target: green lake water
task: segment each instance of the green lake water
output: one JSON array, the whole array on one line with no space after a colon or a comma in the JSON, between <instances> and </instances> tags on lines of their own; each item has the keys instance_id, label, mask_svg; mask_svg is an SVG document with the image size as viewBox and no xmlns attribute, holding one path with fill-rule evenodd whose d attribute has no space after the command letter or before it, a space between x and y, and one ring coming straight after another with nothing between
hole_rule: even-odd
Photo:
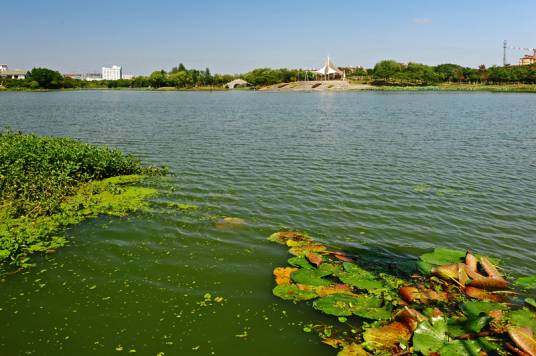
<instances>
[{"instance_id":1,"label":"green lake water","mask_svg":"<svg viewBox=\"0 0 536 356\"><path fill-rule=\"evenodd\" d=\"M110 145L139 156L147 163L168 165L176 175L145 182L160 189L160 196L152 201L150 213L139 213L123 219L103 217L86 222L64 232L71 244L54 255L34 259L37 267L10 277L0 284L0 355L121 355L135 349L137 355L335 355L334 350L320 343L315 335L303 332L303 324L326 319L304 303L296 305L272 297L272 268L286 264L287 250L265 238L282 227L307 231L320 240L334 244L368 262L381 264L388 268L440 245L500 257L507 273L517 276L535 273L536 205L536 96L528 94L456 93L339 93L175 92L91 91L86 92L0 93L0 126L40 134L76 137L86 142ZM213 221L225 215L245 219L247 225L232 229L217 228ZM223 303L202 303L206 294L225 298ZM196 210L176 209L172 203L196 205Z\"/></svg>"}]
</instances>

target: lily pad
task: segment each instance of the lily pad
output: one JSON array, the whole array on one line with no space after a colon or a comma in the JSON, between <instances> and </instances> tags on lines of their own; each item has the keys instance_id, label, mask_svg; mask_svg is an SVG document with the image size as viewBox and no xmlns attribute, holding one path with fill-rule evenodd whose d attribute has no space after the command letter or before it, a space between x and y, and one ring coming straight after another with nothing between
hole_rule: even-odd
<instances>
[{"instance_id":1,"label":"lily pad","mask_svg":"<svg viewBox=\"0 0 536 356\"><path fill-rule=\"evenodd\" d=\"M291 274L297 271L299 269L292 267L276 267L273 272L275 279L277 285L287 284L291 284Z\"/></svg>"},{"instance_id":2,"label":"lily pad","mask_svg":"<svg viewBox=\"0 0 536 356\"><path fill-rule=\"evenodd\" d=\"M487 314L493 310L506 310L507 306L503 304L499 303L495 303L482 301L470 301L472 302L467 302L462 305L462 309L464 310L468 317L474 318L480 316L483 312L483 314Z\"/></svg>"},{"instance_id":3,"label":"lily pad","mask_svg":"<svg viewBox=\"0 0 536 356\"><path fill-rule=\"evenodd\" d=\"M384 287L383 283L375 279L375 275L372 273L363 269L355 264L347 262L346 261L343 265L345 272L338 274L338 278L344 283L351 285L360 289L370 290L383 288Z\"/></svg>"},{"instance_id":4,"label":"lily pad","mask_svg":"<svg viewBox=\"0 0 536 356\"><path fill-rule=\"evenodd\" d=\"M318 267L323 261L323 257L320 255L316 253L307 253L306 256L310 263L311 263Z\"/></svg>"},{"instance_id":5,"label":"lily pad","mask_svg":"<svg viewBox=\"0 0 536 356\"><path fill-rule=\"evenodd\" d=\"M295 256L304 256L311 253L317 253L326 251L327 248L323 245L315 243L310 243L302 245L293 247L289 249L289 253Z\"/></svg>"},{"instance_id":6,"label":"lily pad","mask_svg":"<svg viewBox=\"0 0 536 356\"><path fill-rule=\"evenodd\" d=\"M456 319L449 319L447 323L448 327L448 332L449 336L454 337L458 337L467 334L474 334L478 333L490 323L494 319L487 315L482 315L477 317L468 319L464 318Z\"/></svg>"},{"instance_id":7,"label":"lily pad","mask_svg":"<svg viewBox=\"0 0 536 356\"><path fill-rule=\"evenodd\" d=\"M328 286L333 284L331 281L321 278L326 275L317 269L301 269L291 273L291 277L296 283L314 286Z\"/></svg>"},{"instance_id":8,"label":"lily pad","mask_svg":"<svg viewBox=\"0 0 536 356\"><path fill-rule=\"evenodd\" d=\"M352 292L352 287L348 285L344 284L335 284L337 285L326 286L317 288L316 290L317 294L321 297L323 297L334 294L349 294L354 295Z\"/></svg>"},{"instance_id":9,"label":"lily pad","mask_svg":"<svg viewBox=\"0 0 536 356\"><path fill-rule=\"evenodd\" d=\"M536 315L531 311L526 308L521 308L523 309L516 310L509 313L509 318L511 325L518 327L527 327L531 329L536 335Z\"/></svg>"},{"instance_id":10,"label":"lily pad","mask_svg":"<svg viewBox=\"0 0 536 356\"><path fill-rule=\"evenodd\" d=\"M336 355L339 356L368 356L369 354L362 346L358 344L353 343L349 345L347 345Z\"/></svg>"},{"instance_id":11,"label":"lily pad","mask_svg":"<svg viewBox=\"0 0 536 356\"><path fill-rule=\"evenodd\" d=\"M366 279L351 275L341 275L339 278L341 281L347 284L351 285L360 289L370 290L379 289L384 287L382 283L379 281L371 279Z\"/></svg>"},{"instance_id":12,"label":"lily pad","mask_svg":"<svg viewBox=\"0 0 536 356\"><path fill-rule=\"evenodd\" d=\"M536 287L536 275L532 275L534 276L529 276L520 278L515 281L514 284L515 285L521 288L526 289L535 289Z\"/></svg>"},{"instance_id":13,"label":"lily pad","mask_svg":"<svg viewBox=\"0 0 536 356\"><path fill-rule=\"evenodd\" d=\"M411 337L411 333L405 325L399 322L394 322L382 327L376 328L369 328L364 332L363 337L367 348L373 351L381 351L388 352L398 348L400 343L407 343Z\"/></svg>"},{"instance_id":14,"label":"lily pad","mask_svg":"<svg viewBox=\"0 0 536 356\"><path fill-rule=\"evenodd\" d=\"M513 326L508 327L508 334L515 343L523 352L518 354L525 355L530 355L532 356L536 355L536 339L534 338L533 331L529 328Z\"/></svg>"},{"instance_id":15,"label":"lily pad","mask_svg":"<svg viewBox=\"0 0 536 356\"><path fill-rule=\"evenodd\" d=\"M333 294L316 300L313 304L314 308L323 312L326 314L337 316L350 316L354 314L352 309L354 305L359 303L359 297L352 296L344 294Z\"/></svg>"},{"instance_id":16,"label":"lily pad","mask_svg":"<svg viewBox=\"0 0 536 356\"><path fill-rule=\"evenodd\" d=\"M276 286L273 290L273 294L277 297L286 300L298 301L309 300L317 298L317 294L315 293L313 288L308 288L294 284L284 284Z\"/></svg>"},{"instance_id":17,"label":"lily pad","mask_svg":"<svg viewBox=\"0 0 536 356\"><path fill-rule=\"evenodd\" d=\"M482 348L478 342L474 340L454 340L443 346L439 351L439 355L449 355L466 356L470 356L479 355L480 351Z\"/></svg>"},{"instance_id":18,"label":"lily pad","mask_svg":"<svg viewBox=\"0 0 536 356\"><path fill-rule=\"evenodd\" d=\"M316 300L313 304L314 308L330 315L339 316L346 316L355 315L374 320L386 320L391 318L391 310L380 306L382 305L382 300L378 298L370 296L358 296L343 294L333 294Z\"/></svg>"},{"instance_id":19,"label":"lily pad","mask_svg":"<svg viewBox=\"0 0 536 356\"><path fill-rule=\"evenodd\" d=\"M324 263L318 267L317 270L324 276L333 275L337 276L342 270L340 266L341 265L329 263Z\"/></svg>"},{"instance_id":20,"label":"lily pad","mask_svg":"<svg viewBox=\"0 0 536 356\"><path fill-rule=\"evenodd\" d=\"M412 338L414 350L423 354L427 355L434 352L438 352L445 345L448 340L447 335L447 323L445 318L441 316L442 317L431 317L429 320L419 323Z\"/></svg>"},{"instance_id":21,"label":"lily pad","mask_svg":"<svg viewBox=\"0 0 536 356\"><path fill-rule=\"evenodd\" d=\"M427 253L420 256L420 260L431 265L438 265L451 264L463 262L465 257L466 253L465 251L454 250L446 248L436 248L433 252Z\"/></svg>"},{"instance_id":22,"label":"lily pad","mask_svg":"<svg viewBox=\"0 0 536 356\"><path fill-rule=\"evenodd\" d=\"M268 237L268 240L274 242L284 245L287 245L288 241L300 242L307 243L311 241L311 238L305 234L295 231L289 231L285 230L274 233Z\"/></svg>"},{"instance_id":23,"label":"lily pad","mask_svg":"<svg viewBox=\"0 0 536 356\"><path fill-rule=\"evenodd\" d=\"M296 267L300 267L306 269L312 269L314 268L308 261L305 256L296 256L288 259L288 263L292 266Z\"/></svg>"},{"instance_id":24,"label":"lily pad","mask_svg":"<svg viewBox=\"0 0 536 356\"><path fill-rule=\"evenodd\" d=\"M425 275L430 275L434 266L434 265L428 263L420 260L415 263L415 265L417 270L421 273Z\"/></svg>"}]
</instances>

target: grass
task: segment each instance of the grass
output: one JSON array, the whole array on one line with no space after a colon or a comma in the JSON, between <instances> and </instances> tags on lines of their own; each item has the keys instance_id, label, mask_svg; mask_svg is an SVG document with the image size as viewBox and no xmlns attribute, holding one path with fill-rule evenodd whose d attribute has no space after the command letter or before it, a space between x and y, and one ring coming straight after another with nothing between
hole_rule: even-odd
<instances>
[{"instance_id":1,"label":"grass","mask_svg":"<svg viewBox=\"0 0 536 356\"><path fill-rule=\"evenodd\" d=\"M24 266L27 262L27 256L33 253L50 251L62 246L66 243L65 239L57 236L58 232L66 226L100 214L122 215L144 207L144 199L156 193L153 189L133 186L148 175L164 174L166 169L154 167L143 167L138 159L114 149L87 144L68 138L57 138L2 131L0 135L0 261L6 261L13 265Z\"/></svg>"},{"instance_id":2,"label":"grass","mask_svg":"<svg viewBox=\"0 0 536 356\"><path fill-rule=\"evenodd\" d=\"M536 93L536 84L463 84L446 83L430 86L374 86L362 90L385 91L474 91L497 92L528 93Z\"/></svg>"}]
</instances>

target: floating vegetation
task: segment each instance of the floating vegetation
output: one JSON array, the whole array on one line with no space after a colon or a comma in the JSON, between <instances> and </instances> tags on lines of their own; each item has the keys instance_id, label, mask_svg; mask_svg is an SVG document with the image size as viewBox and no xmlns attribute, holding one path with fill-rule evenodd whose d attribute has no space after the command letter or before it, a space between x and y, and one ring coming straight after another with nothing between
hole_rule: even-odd
<instances>
[{"instance_id":1,"label":"floating vegetation","mask_svg":"<svg viewBox=\"0 0 536 356\"><path fill-rule=\"evenodd\" d=\"M220 229L227 229L238 228L244 226L247 222L243 219L235 217L223 217L225 218L218 219L215 224L216 227Z\"/></svg>"},{"instance_id":2,"label":"floating vegetation","mask_svg":"<svg viewBox=\"0 0 536 356\"><path fill-rule=\"evenodd\" d=\"M67 138L58 138L2 131L0 135L0 261L3 269L10 265L20 269L30 265L28 256L35 253L52 253L66 244L66 239L59 235L61 229L89 218L103 214L121 216L146 207L145 200L157 192L153 188L134 186L149 175L165 174L167 170L163 168L143 167L138 159L114 149L86 144Z\"/></svg>"},{"instance_id":3,"label":"floating vegetation","mask_svg":"<svg viewBox=\"0 0 536 356\"><path fill-rule=\"evenodd\" d=\"M199 206L190 204L181 203L171 202L167 202L166 204L167 208L171 209L175 209L181 211L194 211L199 209Z\"/></svg>"},{"instance_id":4,"label":"floating vegetation","mask_svg":"<svg viewBox=\"0 0 536 356\"><path fill-rule=\"evenodd\" d=\"M409 355L413 354L430 355L476 355L499 354L536 355L536 315L534 311L536 302L533 298L526 296L523 304L519 302L523 290L512 290L511 285L526 289L535 289L536 276L524 277L511 284L499 271L496 260L468 252L439 248L420 257L409 280L366 269L345 253L315 241L306 234L295 231L281 231L270 235L269 240L286 246L293 257L288 259L289 266L274 268L276 286L273 290L274 295L285 300L310 303L313 308L325 314L336 317L332 324L306 325L304 331L317 333L323 342L339 350L339 356L371 355Z\"/></svg>"},{"instance_id":5,"label":"floating vegetation","mask_svg":"<svg viewBox=\"0 0 536 356\"><path fill-rule=\"evenodd\" d=\"M134 186L133 183L141 181L145 177L140 175L133 175L109 178L99 181L95 181L82 185L74 195L65 198L61 204L56 214L34 217L23 216L18 218L8 218L0 221L0 259L9 261L13 264L22 268L30 266L28 256L35 253L54 253L56 249L64 246L67 242L66 238L58 235L61 230L70 225L79 223L89 218L93 218L99 215L124 216L131 212L147 209L148 205L146 199L153 196L157 193L153 188Z\"/></svg>"}]
</instances>

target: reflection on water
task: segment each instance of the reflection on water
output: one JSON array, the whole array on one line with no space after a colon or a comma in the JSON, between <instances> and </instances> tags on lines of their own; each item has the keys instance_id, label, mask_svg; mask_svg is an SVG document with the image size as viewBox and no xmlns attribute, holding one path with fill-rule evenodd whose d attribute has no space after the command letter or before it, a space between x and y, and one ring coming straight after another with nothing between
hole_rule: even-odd
<instances>
[{"instance_id":1,"label":"reflection on water","mask_svg":"<svg viewBox=\"0 0 536 356\"><path fill-rule=\"evenodd\" d=\"M484 254L500 256L511 274L528 274L536 261L532 252L536 230L536 115L536 102L531 94L441 93L209 93L100 92L0 93L0 126L43 134L73 136L88 142L107 144L138 155L147 163L168 165L177 175L153 182L163 193L153 204L154 212L121 219L101 218L75 227L66 232L73 242L57 254L38 261L35 269L10 278L2 284L0 311L4 327L0 337L0 347L11 355L82 355L127 353L133 350L142 355L204 355L295 354L328 355L331 350L303 331L301 325L323 318L305 306L295 306L271 296L273 267L286 263L286 251L264 240L281 226L305 230L317 238L374 259L414 256L438 245L464 249L469 247ZM218 227L225 216L243 219L245 223L229 228ZM221 303L204 303L206 294L224 299ZM176 204L199 206L195 209L183 209Z\"/></svg>"}]
</instances>

